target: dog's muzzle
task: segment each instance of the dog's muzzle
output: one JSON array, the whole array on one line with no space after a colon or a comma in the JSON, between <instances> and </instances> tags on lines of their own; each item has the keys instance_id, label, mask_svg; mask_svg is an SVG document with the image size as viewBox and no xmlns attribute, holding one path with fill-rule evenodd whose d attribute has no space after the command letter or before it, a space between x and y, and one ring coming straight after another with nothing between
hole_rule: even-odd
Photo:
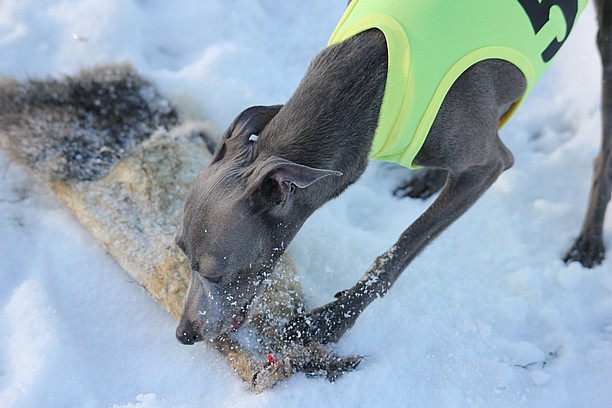
<instances>
[{"instance_id":1,"label":"dog's muzzle","mask_svg":"<svg viewBox=\"0 0 612 408\"><path fill-rule=\"evenodd\" d=\"M176 332L176 337L182 344L187 345L191 345L195 343L203 340L202 336L195 330L192 324L185 325L179 325Z\"/></svg>"}]
</instances>

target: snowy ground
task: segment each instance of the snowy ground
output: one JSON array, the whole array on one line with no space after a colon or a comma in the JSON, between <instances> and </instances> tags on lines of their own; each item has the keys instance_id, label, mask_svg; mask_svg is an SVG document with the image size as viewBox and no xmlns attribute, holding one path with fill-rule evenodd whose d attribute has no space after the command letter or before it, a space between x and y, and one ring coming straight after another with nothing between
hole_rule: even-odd
<instances>
[{"instance_id":1,"label":"snowy ground","mask_svg":"<svg viewBox=\"0 0 612 408\"><path fill-rule=\"evenodd\" d=\"M0 153L0 407L375 407L611 407L612 399L612 253L608 249L608 263L590 271L559 260L578 232L585 208L592 164L599 145L599 67L594 42L594 12L590 4L555 64L501 135L515 154L516 163L469 212L438 239L410 267L387 296L372 305L337 347L341 352L367 355L359 369L333 384L299 375L264 394L253 396L221 357L205 346L185 347L174 339L175 321L134 284L43 185L36 183L25 170ZM219 0L171 2L159 0L1 0L0 5L0 74L25 78L76 72L79 67L128 59L193 115L211 118L222 129L246 105L284 102L290 96L314 54L322 48L343 10L346 0L286 1ZM353 284L369 265L431 201L396 200L389 192L408 171L373 162L363 178L340 198L315 213L290 247L312 306L329 301L334 293ZM608 247L612 247L612 217L608 217L604 233Z\"/></svg>"}]
</instances>

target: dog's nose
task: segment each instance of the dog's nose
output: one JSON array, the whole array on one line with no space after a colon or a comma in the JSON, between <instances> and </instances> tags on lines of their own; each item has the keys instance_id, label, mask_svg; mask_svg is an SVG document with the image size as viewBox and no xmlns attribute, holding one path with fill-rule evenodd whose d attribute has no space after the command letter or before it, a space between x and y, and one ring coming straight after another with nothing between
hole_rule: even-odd
<instances>
[{"instance_id":1,"label":"dog's nose","mask_svg":"<svg viewBox=\"0 0 612 408\"><path fill-rule=\"evenodd\" d=\"M197 333L190 325L184 327L180 325L177 329L176 334L177 339L183 344L187 345L191 345L202 340L202 336Z\"/></svg>"}]
</instances>

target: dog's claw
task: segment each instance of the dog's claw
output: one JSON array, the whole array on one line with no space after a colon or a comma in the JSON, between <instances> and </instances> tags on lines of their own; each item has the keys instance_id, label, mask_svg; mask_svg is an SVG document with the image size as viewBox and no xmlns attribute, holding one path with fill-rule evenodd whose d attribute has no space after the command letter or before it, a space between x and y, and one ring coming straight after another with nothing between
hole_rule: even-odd
<instances>
[{"instance_id":1,"label":"dog's claw","mask_svg":"<svg viewBox=\"0 0 612 408\"><path fill-rule=\"evenodd\" d=\"M333 296L337 299L338 299L344 296L347 292L346 290L338 292Z\"/></svg>"},{"instance_id":2,"label":"dog's claw","mask_svg":"<svg viewBox=\"0 0 612 408\"><path fill-rule=\"evenodd\" d=\"M584 239L583 237L579 237L576 241L573 246L566 254L563 259L565 263L576 262L580 262L585 268L591 268L602 263L605 257L605 248L601 239Z\"/></svg>"},{"instance_id":3,"label":"dog's claw","mask_svg":"<svg viewBox=\"0 0 612 408\"><path fill-rule=\"evenodd\" d=\"M346 372L354 371L364 358L361 356L351 356L347 357L337 357L332 360L334 361L326 361L322 367L319 362L311 361L302 368L308 377L319 377L324 376L331 382L336 380Z\"/></svg>"}]
</instances>

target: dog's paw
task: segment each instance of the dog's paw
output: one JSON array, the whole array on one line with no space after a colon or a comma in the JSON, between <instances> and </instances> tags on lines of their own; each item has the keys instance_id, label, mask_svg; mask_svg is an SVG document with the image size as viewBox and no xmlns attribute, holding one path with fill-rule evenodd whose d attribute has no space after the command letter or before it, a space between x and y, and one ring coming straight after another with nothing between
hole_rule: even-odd
<instances>
[{"instance_id":1,"label":"dog's paw","mask_svg":"<svg viewBox=\"0 0 612 408\"><path fill-rule=\"evenodd\" d=\"M330 342L336 342L352 327L355 322L357 315L353 313L339 313L339 303L335 301L319 308L314 309L309 313L304 315L300 315L289 321L282 329L282 336L285 341L293 343L304 344L315 342L322 344L326 344Z\"/></svg>"},{"instance_id":2,"label":"dog's paw","mask_svg":"<svg viewBox=\"0 0 612 408\"><path fill-rule=\"evenodd\" d=\"M580 262L585 268L591 268L602 263L605 256L605 248L601 239L586 239L580 236L576 241L572 248L568 251L563 259L565 263L576 262Z\"/></svg>"},{"instance_id":3,"label":"dog's paw","mask_svg":"<svg viewBox=\"0 0 612 408\"><path fill-rule=\"evenodd\" d=\"M447 173L445 170L431 169L425 169L417 172L408 180L395 189L394 195L402 198L407 197L425 199L430 197L442 189L447 179Z\"/></svg>"}]
</instances>

